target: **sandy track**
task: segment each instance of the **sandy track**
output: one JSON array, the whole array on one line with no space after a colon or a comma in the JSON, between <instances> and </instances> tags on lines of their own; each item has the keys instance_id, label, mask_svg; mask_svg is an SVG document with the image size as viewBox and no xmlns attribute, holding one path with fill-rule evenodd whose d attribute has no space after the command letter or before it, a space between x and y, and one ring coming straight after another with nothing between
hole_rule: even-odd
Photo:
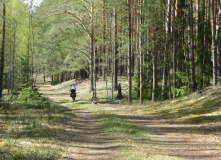
<instances>
[{"instance_id":1,"label":"sandy track","mask_svg":"<svg viewBox=\"0 0 221 160\"><path fill-rule=\"evenodd\" d=\"M110 136L108 136L104 133L100 127L100 123L97 119L95 113L89 112L65 105L67 108L74 111L76 115L76 117L74 120L74 133L75 131L74 137L70 137L70 142L68 145L69 147L65 148L69 151L67 153L63 153L61 159L83 160L101 160L116 159L116 156L114 152L117 148L117 146L115 146L109 142L113 139L107 138ZM49 86L41 85L43 86L39 86L39 91L54 101L58 103L60 103L59 99L67 99L71 101L71 98L56 91Z\"/></svg>"},{"instance_id":2,"label":"sandy track","mask_svg":"<svg viewBox=\"0 0 221 160\"><path fill-rule=\"evenodd\" d=\"M176 123L168 122L160 117L146 114L141 112L128 110L127 108L123 108L118 106L108 105L104 106L100 105L101 108L105 108L105 110L112 111L122 111L126 114L120 115L127 119L134 122L145 130L151 134L151 143L156 147L152 150L157 150L158 154L173 157L180 159L195 160L221 160L221 134L217 132L208 132L204 130L198 130L196 125L184 124L180 124ZM118 150L118 146L114 145L111 138L105 133L104 133L100 127L100 123L96 116L96 113L86 111L85 109L77 109L73 107L65 106L70 109L75 111L76 117L74 124L75 128L75 135L73 138L73 143L69 144L68 153L70 154L64 154L62 159L86 159L94 160L117 159L116 152ZM57 97L70 100L71 102L71 98L56 91L50 88L50 86L42 86L39 90L50 98L58 103Z\"/></svg>"}]
</instances>

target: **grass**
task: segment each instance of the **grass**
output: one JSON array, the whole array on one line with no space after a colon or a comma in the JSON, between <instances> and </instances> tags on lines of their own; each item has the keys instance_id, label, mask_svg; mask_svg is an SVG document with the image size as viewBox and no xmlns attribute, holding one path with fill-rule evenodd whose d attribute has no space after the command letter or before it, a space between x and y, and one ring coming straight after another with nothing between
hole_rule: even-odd
<instances>
[{"instance_id":1,"label":"grass","mask_svg":"<svg viewBox=\"0 0 221 160\"><path fill-rule=\"evenodd\" d=\"M48 101L42 102L31 101L27 102L20 102L16 101L12 102L1 102L0 105L0 142L0 160L13 159L37 159L49 160L52 159L59 159L60 155L63 151L64 146L60 145L67 141L66 137L72 133L66 131L68 130L66 129L74 127L67 123L69 120L74 118L75 114L71 111L64 107L56 105L52 102L47 100Z\"/></svg>"},{"instance_id":2,"label":"grass","mask_svg":"<svg viewBox=\"0 0 221 160\"><path fill-rule=\"evenodd\" d=\"M124 118L119 115L114 114L112 113L104 112L98 116L100 117L98 118L102 119L102 128L104 128L108 132L114 134L121 134L129 136L135 136L144 135L147 133L139 127L134 123Z\"/></svg>"},{"instance_id":3,"label":"grass","mask_svg":"<svg viewBox=\"0 0 221 160\"><path fill-rule=\"evenodd\" d=\"M194 124L216 123L221 121L221 87L211 87L204 92L200 92L192 94L191 95L176 99L176 100L160 102L153 103L149 102L141 106L136 106L140 109L142 109L142 111L160 115L167 119L172 119L178 122L182 122Z\"/></svg>"},{"instance_id":4,"label":"grass","mask_svg":"<svg viewBox=\"0 0 221 160\"><path fill-rule=\"evenodd\" d=\"M122 114L122 112L115 112L101 111L98 117L101 121L101 126L109 135L115 139L113 143L115 143L115 145L119 147L118 151L119 159L125 159L129 160L138 159L145 159L150 156L152 151L147 148L153 143L150 140L150 134L137 125L133 122L129 120L128 119L127 115Z\"/></svg>"},{"instance_id":5,"label":"grass","mask_svg":"<svg viewBox=\"0 0 221 160\"><path fill-rule=\"evenodd\" d=\"M179 158L173 157L165 155L161 155L160 151L155 148L157 148L155 142L151 141L151 135L145 130L137 125L132 121L130 120L129 116L124 113L116 111L115 112L101 111L98 117L101 119L101 126L110 136L114 137L115 141L115 145L119 147L118 151L119 159L132 160L167 160L165 159L172 160L176 160L181 158Z\"/></svg>"}]
</instances>

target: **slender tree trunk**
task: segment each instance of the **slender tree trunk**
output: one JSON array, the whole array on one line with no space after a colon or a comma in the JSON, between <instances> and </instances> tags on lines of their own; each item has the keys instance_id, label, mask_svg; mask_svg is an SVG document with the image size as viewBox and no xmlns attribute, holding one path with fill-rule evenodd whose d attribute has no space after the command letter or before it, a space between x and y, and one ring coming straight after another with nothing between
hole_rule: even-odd
<instances>
[{"instance_id":1,"label":"slender tree trunk","mask_svg":"<svg viewBox=\"0 0 221 160\"><path fill-rule=\"evenodd\" d=\"M102 0L102 24L103 22L102 27L103 27L102 30L103 30L102 33L103 45L102 49L103 53L102 62L102 80L105 81L106 81L106 62L105 64L106 58L106 46L105 48L106 43L105 45L106 39L106 24L105 9L105 0Z\"/></svg>"},{"instance_id":2,"label":"slender tree trunk","mask_svg":"<svg viewBox=\"0 0 221 160\"><path fill-rule=\"evenodd\" d=\"M31 20L32 34L32 58L31 71L31 75L33 80L34 78L34 59L35 47L34 49L35 43L34 44L35 40L34 31L33 18L33 14L31 14Z\"/></svg>"},{"instance_id":3,"label":"slender tree trunk","mask_svg":"<svg viewBox=\"0 0 221 160\"><path fill-rule=\"evenodd\" d=\"M219 66L219 76L221 76L221 3L220 1L218 7L219 5L219 11L218 15L219 19L219 23L217 23L218 25L218 32L217 30L218 34L218 51L217 52L219 56L219 60L218 58L219 62L218 60Z\"/></svg>"},{"instance_id":4,"label":"slender tree trunk","mask_svg":"<svg viewBox=\"0 0 221 160\"><path fill-rule=\"evenodd\" d=\"M92 98L94 97L94 87L93 89L94 84L93 83L94 81L93 72L94 74L93 70L94 54L94 37L93 33L94 35L93 30L93 2L91 2L91 28L90 43L90 91L91 91L93 92L93 96Z\"/></svg>"},{"instance_id":5,"label":"slender tree trunk","mask_svg":"<svg viewBox=\"0 0 221 160\"><path fill-rule=\"evenodd\" d=\"M2 44L1 57L1 61L0 68L1 66L0 73L0 99L2 99L3 83L3 78L4 68L4 64L5 48L5 37L6 29L5 31L6 27L5 24L6 24L5 20L6 12L6 4L4 0L3 2L3 21L2 36Z\"/></svg>"},{"instance_id":6,"label":"slender tree trunk","mask_svg":"<svg viewBox=\"0 0 221 160\"><path fill-rule=\"evenodd\" d=\"M162 88L162 100L164 100L165 91L165 87L167 83L166 78L166 72L167 68L166 64L167 66L166 60L166 56L167 44L166 29L166 24L168 23L167 20L167 13L165 12L167 12L166 8L167 10L167 5L166 0L164 0L164 36L165 46L164 61L163 73Z\"/></svg>"},{"instance_id":7,"label":"slender tree trunk","mask_svg":"<svg viewBox=\"0 0 221 160\"><path fill-rule=\"evenodd\" d=\"M189 14L190 18L189 17L190 21L189 24L190 22L189 28L190 26L190 43L191 59L190 57L191 65L191 80L192 86L191 88L192 92L195 92L196 88L195 73L195 66L194 61L195 63L194 54L194 41L193 26L193 5L192 0L189 0L189 9L190 13L189 11L190 16Z\"/></svg>"},{"instance_id":8,"label":"slender tree trunk","mask_svg":"<svg viewBox=\"0 0 221 160\"><path fill-rule=\"evenodd\" d=\"M196 16L196 36L198 36L199 24L199 14L200 4L200 0L196 0L196 13L197 11Z\"/></svg>"},{"instance_id":9,"label":"slender tree trunk","mask_svg":"<svg viewBox=\"0 0 221 160\"><path fill-rule=\"evenodd\" d=\"M140 8L139 13L140 11L139 17L140 15L139 22L140 20L139 35L139 44L140 60L139 58L140 64L140 69L139 67L140 71L140 103L143 103L143 55L142 51L143 53L142 49L144 38L144 34L142 28L144 21L142 16L142 12L144 0L139 0L139 4Z\"/></svg>"},{"instance_id":10,"label":"slender tree trunk","mask_svg":"<svg viewBox=\"0 0 221 160\"><path fill-rule=\"evenodd\" d=\"M16 25L13 35L13 45L12 60L12 76L11 91L13 92L15 88L15 51L16 47L15 49L16 45L16 35L17 25Z\"/></svg>"},{"instance_id":11,"label":"slender tree trunk","mask_svg":"<svg viewBox=\"0 0 221 160\"><path fill-rule=\"evenodd\" d=\"M176 43L177 39L176 36L175 21L175 9L176 11L175 4L176 0L173 0L173 15L172 13L173 21L172 29L173 31L173 89L174 87L173 95L173 99L177 98L176 97L175 89L176 87Z\"/></svg>"},{"instance_id":12,"label":"slender tree trunk","mask_svg":"<svg viewBox=\"0 0 221 160\"><path fill-rule=\"evenodd\" d=\"M127 57L128 61L128 66L127 70L128 74L128 102L131 103L132 101L131 86L132 88L131 72L131 0L127 0L127 4L128 10L127 9L128 15L127 19L128 21L128 59Z\"/></svg>"},{"instance_id":13,"label":"slender tree trunk","mask_svg":"<svg viewBox=\"0 0 221 160\"><path fill-rule=\"evenodd\" d=\"M153 51L152 55L153 59L152 57L153 61L153 86L152 90L153 88L152 95L152 102L155 102L156 100L157 94L156 96L157 82L157 58L155 57L157 57L155 40L153 40L153 49L152 53Z\"/></svg>"},{"instance_id":14,"label":"slender tree trunk","mask_svg":"<svg viewBox=\"0 0 221 160\"><path fill-rule=\"evenodd\" d=\"M212 53L213 69L213 85L217 85L217 55L215 49L216 48L215 43L216 26L216 6L215 8L214 0L211 0L211 10L212 14L210 15L212 15L211 19L212 29Z\"/></svg>"},{"instance_id":15,"label":"slender tree trunk","mask_svg":"<svg viewBox=\"0 0 221 160\"><path fill-rule=\"evenodd\" d=\"M164 35L165 43L165 51L164 58L165 64L163 72L163 90L165 89L166 83L167 82L166 79L166 72L168 75L168 80L169 94L169 98L170 100L172 96L171 93L171 86L170 73L170 69L168 55L169 50L168 47L169 49L168 42L168 36L170 32L170 28L171 24L170 26L171 9L171 0L168 0L167 3L165 1L165 13L166 11L165 16Z\"/></svg>"},{"instance_id":16,"label":"slender tree trunk","mask_svg":"<svg viewBox=\"0 0 221 160\"><path fill-rule=\"evenodd\" d=\"M157 95L157 53L156 46L157 48L156 37L156 27L155 20L157 12L157 10L155 7L154 16L154 20L152 21L153 25L152 34L153 32L152 44L153 42L152 46L153 45L152 53L153 69L153 86L152 90L153 88L152 93L152 102L156 101Z\"/></svg>"},{"instance_id":17,"label":"slender tree trunk","mask_svg":"<svg viewBox=\"0 0 221 160\"><path fill-rule=\"evenodd\" d=\"M117 34L118 30L117 32L117 12L115 8L114 10L114 90L117 90L118 86L118 60L117 62L118 49Z\"/></svg>"},{"instance_id":18,"label":"slender tree trunk","mask_svg":"<svg viewBox=\"0 0 221 160\"><path fill-rule=\"evenodd\" d=\"M97 103L97 99L96 84L96 78L97 80L96 71L96 60L97 48L96 51L93 51L94 55L93 56L93 98L95 105ZM94 42L94 39L93 40Z\"/></svg>"}]
</instances>

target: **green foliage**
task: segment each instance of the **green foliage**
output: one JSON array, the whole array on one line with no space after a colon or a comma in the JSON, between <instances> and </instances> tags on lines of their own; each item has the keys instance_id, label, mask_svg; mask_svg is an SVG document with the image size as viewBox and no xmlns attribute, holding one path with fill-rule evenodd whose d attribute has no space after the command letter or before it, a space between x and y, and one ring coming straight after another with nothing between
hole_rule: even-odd
<instances>
[{"instance_id":1,"label":"green foliage","mask_svg":"<svg viewBox=\"0 0 221 160\"><path fill-rule=\"evenodd\" d=\"M60 154L64 146L60 146L61 142L60 139L63 138L64 134L68 134L65 131L66 127L71 127L66 123L70 118L74 117L74 113L70 110L64 107L55 105L53 102L46 98L41 97L34 100L24 101L2 101L0 104L1 107L0 112L1 131L0 136L0 160L19 160L17 159L25 160L48 160L59 159ZM26 87L22 92L27 92ZM73 124L70 126L73 127Z\"/></svg>"},{"instance_id":2,"label":"green foliage","mask_svg":"<svg viewBox=\"0 0 221 160\"><path fill-rule=\"evenodd\" d=\"M32 86L24 88L23 88L19 91L18 95L17 99L18 97L18 100L24 101L33 100L40 100L40 95L37 91L37 88L31 87Z\"/></svg>"},{"instance_id":3,"label":"green foliage","mask_svg":"<svg viewBox=\"0 0 221 160\"><path fill-rule=\"evenodd\" d=\"M54 79L56 80L51 81L51 85L56 86L54 85L60 84L60 83L59 79Z\"/></svg>"},{"instance_id":4,"label":"green foliage","mask_svg":"<svg viewBox=\"0 0 221 160\"><path fill-rule=\"evenodd\" d=\"M191 92L188 88L188 86L182 86L179 88L173 88L172 86L172 92L174 93L175 91L176 97L180 97L185 96L191 93Z\"/></svg>"},{"instance_id":5,"label":"green foliage","mask_svg":"<svg viewBox=\"0 0 221 160\"><path fill-rule=\"evenodd\" d=\"M150 85L149 79L147 74L143 74L142 77L143 75L143 98L147 100L150 100L152 95L152 85ZM137 76L134 76L132 86L132 97L136 98L140 97L140 77L137 73Z\"/></svg>"},{"instance_id":6,"label":"green foliage","mask_svg":"<svg viewBox=\"0 0 221 160\"><path fill-rule=\"evenodd\" d=\"M22 149L18 150L17 148L22 147L18 145L13 144L15 143L11 141L7 141L9 142L0 147L0 159L3 160L9 159L14 160L40 160L38 159L47 160L53 160L57 158L58 157L57 150L54 150L50 148L34 148L36 149L26 148L26 147Z\"/></svg>"}]
</instances>

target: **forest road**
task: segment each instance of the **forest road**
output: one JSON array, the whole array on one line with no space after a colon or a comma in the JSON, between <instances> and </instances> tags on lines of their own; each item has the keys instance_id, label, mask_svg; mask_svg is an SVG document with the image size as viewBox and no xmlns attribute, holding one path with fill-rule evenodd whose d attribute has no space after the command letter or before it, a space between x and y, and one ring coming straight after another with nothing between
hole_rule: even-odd
<instances>
[{"instance_id":1,"label":"forest road","mask_svg":"<svg viewBox=\"0 0 221 160\"><path fill-rule=\"evenodd\" d=\"M115 150L117 150L117 146L114 146L111 142L112 139L101 130L99 121L96 117L96 113L91 112L87 111L77 108L62 104L61 100L67 100L73 103L71 98L66 95L62 94L51 88L51 86L47 85L38 85L39 89L39 92L42 93L49 98L55 102L69 109L74 111L76 117L73 124L74 124L75 132L74 137L70 137L70 141L68 145L69 147L65 146L64 150L68 151L66 153L62 153L62 157L60 159L65 160L63 159L76 160L102 160L117 159L116 155L115 154Z\"/></svg>"},{"instance_id":2,"label":"forest road","mask_svg":"<svg viewBox=\"0 0 221 160\"><path fill-rule=\"evenodd\" d=\"M132 121L143 129L151 135L151 142L154 147L152 150L154 152L151 154L159 154L168 159L175 159L198 160L221 160L221 133L207 130L200 130L197 125L191 124L176 123L172 122L166 120L161 117L147 114L140 111L135 111L129 110L125 107L116 106L112 105L106 105L102 107L107 111L113 112L116 111L121 111L125 113L124 117L128 120ZM121 159L117 154L118 147L116 143L112 143L113 139L104 132L100 127L100 122L96 115L98 113L89 111L84 108L84 109L66 106L68 108L74 111L76 115L75 123L76 134L74 138L72 147L68 148L70 155L64 155L62 159L95 160L117 159ZM44 94L57 103L61 103L59 99L65 99L71 102L71 98L66 95L60 93L48 86L43 85L39 89L40 92ZM157 158L154 159L158 160Z\"/></svg>"}]
</instances>

